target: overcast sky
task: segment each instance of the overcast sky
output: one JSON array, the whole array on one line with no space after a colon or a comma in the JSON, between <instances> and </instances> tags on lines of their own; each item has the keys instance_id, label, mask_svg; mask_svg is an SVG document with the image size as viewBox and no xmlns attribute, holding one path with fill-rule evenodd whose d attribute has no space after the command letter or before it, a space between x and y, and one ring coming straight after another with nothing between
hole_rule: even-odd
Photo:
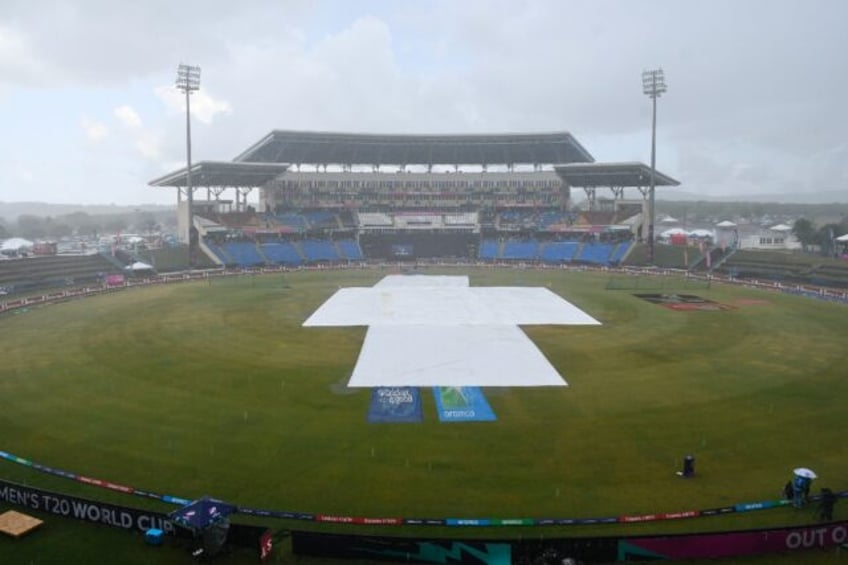
<instances>
[{"instance_id":1,"label":"overcast sky","mask_svg":"<svg viewBox=\"0 0 848 565\"><path fill-rule=\"evenodd\" d=\"M557 0L276 0L93 0L63 1L3 0L0 4L0 201L36 200L63 203L174 203L173 190L149 188L146 182L185 164L184 105L173 84L179 62L202 66L202 89L192 99L194 160L230 160L273 129L390 133L460 133L569 131L600 161L650 161L650 101L641 91L641 70L662 66L669 90L659 101L657 168L681 180L685 191L711 195L848 190L848 0L575 1Z\"/></svg>"}]
</instances>

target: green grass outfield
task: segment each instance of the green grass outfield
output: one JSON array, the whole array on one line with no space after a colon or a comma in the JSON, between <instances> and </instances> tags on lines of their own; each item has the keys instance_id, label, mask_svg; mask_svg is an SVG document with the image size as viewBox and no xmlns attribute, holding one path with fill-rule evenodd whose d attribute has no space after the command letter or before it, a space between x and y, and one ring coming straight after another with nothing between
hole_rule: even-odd
<instances>
[{"instance_id":1,"label":"green grass outfield","mask_svg":"<svg viewBox=\"0 0 848 565\"><path fill-rule=\"evenodd\" d=\"M452 269L427 273L470 274L472 285L546 286L602 322L600 327L525 327L526 332L570 383L568 388L485 389L498 422L439 424L430 391L423 391L424 424L366 424L369 391L339 394L357 359L366 328L301 328L302 321L341 286L370 286L390 271L375 269L243 276L136 289L5 315L0 319L0 449L54 467L145 489L191 498L207 494L246 506L342 515L476 518L584 517L681 511L776 498L795 466L809 466L820 474L817 487L848 488L848 455L844 441L848 378L848 306L724 285L686 291L737 308L719 312L677 312L640 300L626 290L604 290L610 275L589 272ZM811 510L776 510L664 523L586 527L469 530L329 527L305 522L263 521L274 529L293 527L401 535L502 537L705 531L811 522ZM139 563L151 558L139 537L48 516L46 529L18 542L0 538L0 563L7 551L39 564L59 560L62 547L79 542L81 551L132 546ZM0 461L0 477L87 497L168 511L171 507L89 487ZM686 453L696 454L698 478L687 482L674 475Z\"/></svg>"}]
</instances>

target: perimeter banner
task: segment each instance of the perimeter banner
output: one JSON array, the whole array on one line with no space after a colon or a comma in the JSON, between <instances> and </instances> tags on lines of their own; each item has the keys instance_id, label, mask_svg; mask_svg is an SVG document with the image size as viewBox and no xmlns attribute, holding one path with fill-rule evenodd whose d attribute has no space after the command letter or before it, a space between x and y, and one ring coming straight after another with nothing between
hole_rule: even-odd
<instances>
[{"instance_id":1,"label":"perimeter banner","mask_svg":"<svg viewBox=\"0 0 848 565\"><path fill-rule=\"evenodd\" d=\"M848 521L814 526L736 532L629 538L622 539L619 543L618 561L633 561L677 559L711 559L735 556L782 552L803 549L824 548L848 543Z\"/></svg>"},{"instance_id":2,"label":"perimeter banner","mask_svg":"<svg viewBox=\"0 0 848 565\"><path fill-rule=\"evenodd\" d=\"M489 405L480 387L434 387L433 391L440 421L445 422L492 421L498 420L496 416Z\"/></svg>"},{"instance_id":3,"label":"perimeter banner","mask_svg":"<svg viewBox=\"0 0 848 565\"><path fill-rule=\"evenodd\" d=\"M423 422L423 408L418 388L412 387L379 387L372 390L367 420L370 423L403 422Z\"/></svg>"},{"instance_id":4,"label":"perimeter banner","mask_svg":"<svg viewBox=\"0 0 848 565\"><path fill-rule=\"evenodd\" d=\"M295 555L303 555L336 559L363 559L371 561L383 561L421 563L490 565L509 565L512 561L510 544L502 542L448 540L366 536L355 536L298 531L292 531L292 550Z\"/></svg>"},{"instance_id":5,"label":"perimeter banner","mask_svg":"<svg viewBox=\"0 0 848 565\"><path fill-rule=\"evenodd\" d=\"M34 510L123 529L145 531L151 528L162 529L167 535L174 535L178 530L165 514L109 504L34 488L7 481L0 480L0 501Z\"/></svg>"}]
</instances>

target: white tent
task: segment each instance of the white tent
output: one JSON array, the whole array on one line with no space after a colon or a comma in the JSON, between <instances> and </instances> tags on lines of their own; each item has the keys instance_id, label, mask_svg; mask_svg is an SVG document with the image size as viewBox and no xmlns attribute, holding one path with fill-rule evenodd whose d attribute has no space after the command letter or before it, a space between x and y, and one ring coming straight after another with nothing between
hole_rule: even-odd
<instances>
[{"instance_id":1,"label":"white tent","mask_svg":"<svg viewBox=\"0 0 848 565\"><path fill-rule=\"evenodd\" d=\"M717 223L715 227L724 228L728 228L735 227L738 225L737 224L731 221L727 220Z\"/></svg>"},{"instance_id":2,"label":"white tent","mask_svg":"<svg viewBox=\"0 0 848 565\"><path fill-rule=\"evenodd\" d=\"M845 234L834 239L839 242L848 242L848 234Z\"/></svg>"},{"instance_id":3,"label":"white tent","mask_svg":"<svg viewBox=\"0 0 848 565\"><path fill-rule=\"evenodd\" d=\"M660 233L660 237L667 238L676 235L688 235L686 231L681 228L671 228Z\"/></svg>"},{"instance_id":4,"label":"white tent","mask_svg":"<svg viewBox=\"0 0 848 565\"><path fill-rule=\"evenodd\" d=\"M21 238L12 238L4 241L0 247L4 251L18 251L24 249L32 248L34 242Z\"/></svg>"},{"instance_id":5,"label":"white tent","mask_svg":"<svg viewBox=\"0 0 848 565\"><path fill-rule=\"evenodd\" d=\"M714 237L714 232L710 230L702 229L697 229L690 231L688 235L691 237L700 238Z\"/></svg>"},{"instance_id":6,"label":"white tent","mask_svg":"<svg viewBox=\"0 0 848 565\"><path fill-rule=\"evenodd\" d=\"M787 232L792 230L792 227L785 224L778 224L776 225L771 227L770 230L774 231L783 232Z\"/></svg>"},{"instance_id":7,"label":"white tent","mask_svg":"<svg viewBox=\"0 0 848 565\"><path fill-rule=\"evenodd\" d=\"M659 221L661 222L659 223L666 224L672 224L679 223L679 220L673 217L669 216L668 216Z\"/></svg>"},{"instance_id":8,"label":"white tent","mask_svg":"<svg viewBox=\"0 0 848 565\"><path fill-rule=\"evenodd\" d=\"M143 262L138 261L126 267L127 270L138 271L149 270L153 270L153 266Z\"/></svg>"}]
</instances>

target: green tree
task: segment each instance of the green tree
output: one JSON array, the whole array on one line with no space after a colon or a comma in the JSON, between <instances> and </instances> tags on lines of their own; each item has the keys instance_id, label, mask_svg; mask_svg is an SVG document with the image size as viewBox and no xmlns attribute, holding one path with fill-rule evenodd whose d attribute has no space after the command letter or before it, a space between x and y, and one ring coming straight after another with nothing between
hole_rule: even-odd
<instances>
[{"instance_id":1,"label":"green tree","mask_svg":"<svg viewBox=\"0 0 848 565\"><path fill-rule=\"evenodd\" d=\"M833 239L840 235L841 228L840 224L835 223L831 223L823 226L817 230L816 235L817 242L820 247L822 255L829 256L833 256L836 252L836 244Z\"/></svg>"},{"instance_id":2,"label":"green tree","mask_svg":"<svg viewBox=\"0 0 848 565\"><path fill-rule=\"evenodd\" d=\"M52 238L61 238L69 236L74 232L71 226L64 222L59 221L51 222L47 228L47 235Z\"/></svg>"},{"instance_id":3,"label":"green tree","mask_svg":"<svg viewBox=\"0 0 848 565\"><path fill-rule=\"evenodd\" d=\"M17 219L17 232L23 237L29 239L35 239L44 237L46 233L45 223L44 219L38 216L27 214L22 214Z\"/></svg>"},{"instance_id":4,"label":"green tree","mask_svg":"<svg viewBox=\"0 0 848 565\"><path fill-rule=\"evenodd\" d=\"M126 230L128 225L126 218L122 216L114 216L108 218L104 223L104 227L107 232L112 233L116 233L121 232Z\"/></svg>"},{"instance_id":5,"label":"green tree","mask_svg":"<svg viewBox=\"0 0 848 565\"><path fill-rule=\"evenodd\" d=\"M817 243L818 236L816 228L813 222L806 218L800 218L795 221L791 232L796 236L801 243L805 252L809 245Z\"/></svg>"}]
</instances>

